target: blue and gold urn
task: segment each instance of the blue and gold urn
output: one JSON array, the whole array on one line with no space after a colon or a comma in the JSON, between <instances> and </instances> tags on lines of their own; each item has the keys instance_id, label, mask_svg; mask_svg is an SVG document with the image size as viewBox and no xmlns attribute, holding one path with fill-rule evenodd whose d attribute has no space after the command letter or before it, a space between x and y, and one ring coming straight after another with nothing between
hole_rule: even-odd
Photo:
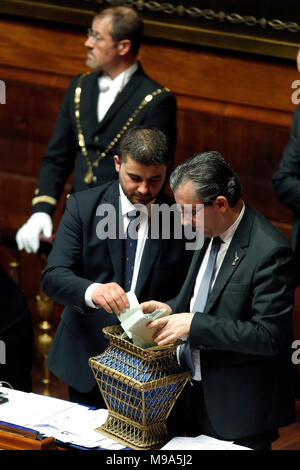
<instances>
[{"instance_id":1,"label":"blue and gold urn","mask_svg":"<svg viewBox=\"0 0 300 470\"><path fill-rule=\"evenodd\" d=\"M109 347L100 355L89 359L89 364L93 372L108 409L108 416L106 421L97 431L133 449L144 450L158 448L168 440L166 422L171 410L189 378L190 373L179 366L176 359L175 353L178 342L166 346L143 349L131 343L130 340L124 339L124 333L120 325L103 328L103 332L109 340Z\"/></svg>"}]
</instances>

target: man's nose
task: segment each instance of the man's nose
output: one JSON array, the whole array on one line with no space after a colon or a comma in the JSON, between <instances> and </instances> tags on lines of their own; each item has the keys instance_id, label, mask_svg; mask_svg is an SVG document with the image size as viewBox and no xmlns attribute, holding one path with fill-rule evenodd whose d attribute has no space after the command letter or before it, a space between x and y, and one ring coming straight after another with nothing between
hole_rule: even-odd
<instances>
[{"instance_id":1,"label":"man's nose","mask_svg":"<svg viewBox=\"0 0 300 470\"><path fill-rule=\"evenodd\" d=\"M85 42L84 45L89 48L93 48L94 46L94 41L92 37L88 37Z\"/></svg>"},{"instance_id":2,"label":"man's nose","mask_svg":"<svg viewBox=\"0 0 300 470\"><path fill-rule=\"evenodd\" d=\"M184 211L182 212L181 213L181 224L184 225L189 225L193 222L192 221L191 217L188 217L185 213L184 215Z\"/></svg>"},{"instance_id":3,"label":"man's nose","mask_svg":"<svg viewBox=\"0 0 300 470\"><path fill-rule=\"evenodd\" d=\"M144 195L148 193L149 191L149 187L147 183L141 183L138 188L138 191L139 193Z\"/></svg>"}]
</instances>

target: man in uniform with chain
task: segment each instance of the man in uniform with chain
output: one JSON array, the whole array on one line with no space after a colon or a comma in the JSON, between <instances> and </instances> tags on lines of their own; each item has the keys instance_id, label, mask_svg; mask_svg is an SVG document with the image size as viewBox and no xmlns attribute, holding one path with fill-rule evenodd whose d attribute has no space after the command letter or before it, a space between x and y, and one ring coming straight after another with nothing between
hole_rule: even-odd
<instances>
[{"instance_id":1,"label":"man in uniform with chain","mask_svg":"<svg viewBox=\"0 0 300 470\"><path fill-rule=\"evenodd\" d=\"M73 173L71 192L76 192L96 186L117 178L113 159L119 140L128 128L141 125L151 126L160 129L167 136L171 162L173 157L176 140L176 100L172 93L148 77L137 60L137 56L142 37L143 29L142 19L134 9L123 6L108 7L96 15L88 32L88 37L85 43L88 51L86 63L89 67L97 70L73 78L64 98L54 131L42 161L34 197L32 201L32 215L19 230L16 237L19 250L25 249L28 253L37 252L41 233L47 238L52 236L52 216L67 179Z\"/></svg>"}]
</instances>

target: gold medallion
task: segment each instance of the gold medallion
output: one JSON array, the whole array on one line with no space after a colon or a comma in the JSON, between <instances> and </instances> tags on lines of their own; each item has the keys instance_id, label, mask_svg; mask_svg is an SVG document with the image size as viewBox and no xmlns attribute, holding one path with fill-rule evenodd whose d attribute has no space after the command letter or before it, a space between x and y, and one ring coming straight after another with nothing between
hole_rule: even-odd
<instances>
[{"instance_id":1,"label":"gold medallion","mask_svg":"<svg viewBox=\"0 0 300 470\"><path fill-rule=\"evenodd\" d=\"M89 169L85 176L84 180L86 184L91 184L91 183L93 180L93 171L90 169Z\"/></svg>"}]
</instances>

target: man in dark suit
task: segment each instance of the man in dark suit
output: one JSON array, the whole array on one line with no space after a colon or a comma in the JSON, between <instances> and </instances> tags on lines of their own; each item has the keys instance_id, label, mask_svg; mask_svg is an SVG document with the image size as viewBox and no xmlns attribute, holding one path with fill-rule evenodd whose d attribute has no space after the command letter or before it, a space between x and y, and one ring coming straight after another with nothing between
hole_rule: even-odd
<instances>
[{"instance_id":1,"label":"man in dark suit","mask_svg":"<svg viewBox=\"0 0 300 470\"><path fill-rule=\"evenodd\" d=\"M117 178L113 159L120 138L129 127L143 125L152 126L161 129L167 137L171 160L172 160L176 142L176 99L170 91L147 76L137 60L137 56L142 37L143 25L140 15L130 7L118 6L105 9L96 15L88 32L88 38L85 43L88 50L87 65L97 71L77 76L72 80L64 98L54 131L41 165L37 185L32 203L33 214L17 233L16 240L20 250L24 249L28 252L36 252L39 247L39 239L41 232L46 238L52 235L52 216L67 179L73 172L73 178L71 192L76 192L100 185Z\"/></svg>"},{"instance_id":2,"label":"man in dark suit","mask_svg":"<svg viewBox=\"0 0 300 470\"><path fill-rule=\"evenodd\" d=\"M269 449L272 441L278 437L277 427L291 423L294 419L294 403L291 354L292 332L292 315L295 281L295 269L292 251L286 238L266 219L241 199L241 188L239 179L218 152L207 152L191 158L175 169L171 177L171 186L177 203L182 207L190 205L191 213L182 212L182 224L191 223L205 235L204 248L195 251L185 283L175 301L169 303L169 312L184 312L153 321L149 327L164 326L155 336L155 340L160 346L181 338L187 341L177 350L179 363L190 367L192 377L179 400L173 422L169 423L171 432L185 432L193 436L203 434L237 443L255 449ZM167 308L166 304L153 301L142 305L144 312L152 311L156 307ZM203 224L197 224L197 215L202 211L204 218ZM214 246L220 246L215 250L216 260L211 263ZM186 424L180 431L173 426L180 423ZM211 267L209 281L206 274Z\"/></svg>"},{"instance_id":3,"label":"man in dark suit","mask_svg":"<svg viewBox=\"0 0 300 470\"><path fill-rule=\"evenodd\" d=\"M300 197L300 105L298 105L295 110L291 130L290 138L284 150L278 169L272 177L272 181L276 196L280 202L293 211L292 240L292 247L295 253L295 257L299 263L300 257L300 207L299 203ZM300 50L299 48L297 58L297 68L300 73ZM300 272L298 269L298 284L300 284Z\"/></svg>"},{"instance_id":4,"label":"man in dark suit","mask_svg":"<svg viewBox=\"0 0 300 470\"><path fill-rule=\"evenodd\" d=\"M148 300L154 297L164 300L177 295L184 280L189 266L189 253L185 251L185 242L183 238L175 238L171 230L170 237L151 237L151 233L161 233L153 225L153 219L148 217L154 204L171 206L175 201L162 192L170 162L166 139L162 132L153 128L138 127L129 129L121 141L119 155L114 157L119 182L112 182L102 186L71 195L54 240L52 250L48 258L48 263L42 277L42 286L47 295L59 303L66 306L53 342L47 362L48 369L70 386L70 400L105 407L87 359L103 352L107 344L102 332L103 327L116 324L118 320L117 314L124 310L128 302L125 291L133 290L140 301ZM133 278L125 283L125 273L127 262L124 252L125 236L128 223L128 214L134 209L137 203L140 209L138 236L135 259L132 263Z\"/></svg>"},{"instance_id":5,"label":"man in dark suit","mask_svg":"<svg viewBox=\"0 0 300 470\"><path fill-rule=\"evenodd\" d=\"M1 304L0 323L0 382L6 382L15 389L31 393L32 387L31 371L33 363L34 343L34 337L33 326L30 312L27 305L25 297L19 286L12 280L2 268L0 268L0 300Z\"/></svg>"}]
</instances>

